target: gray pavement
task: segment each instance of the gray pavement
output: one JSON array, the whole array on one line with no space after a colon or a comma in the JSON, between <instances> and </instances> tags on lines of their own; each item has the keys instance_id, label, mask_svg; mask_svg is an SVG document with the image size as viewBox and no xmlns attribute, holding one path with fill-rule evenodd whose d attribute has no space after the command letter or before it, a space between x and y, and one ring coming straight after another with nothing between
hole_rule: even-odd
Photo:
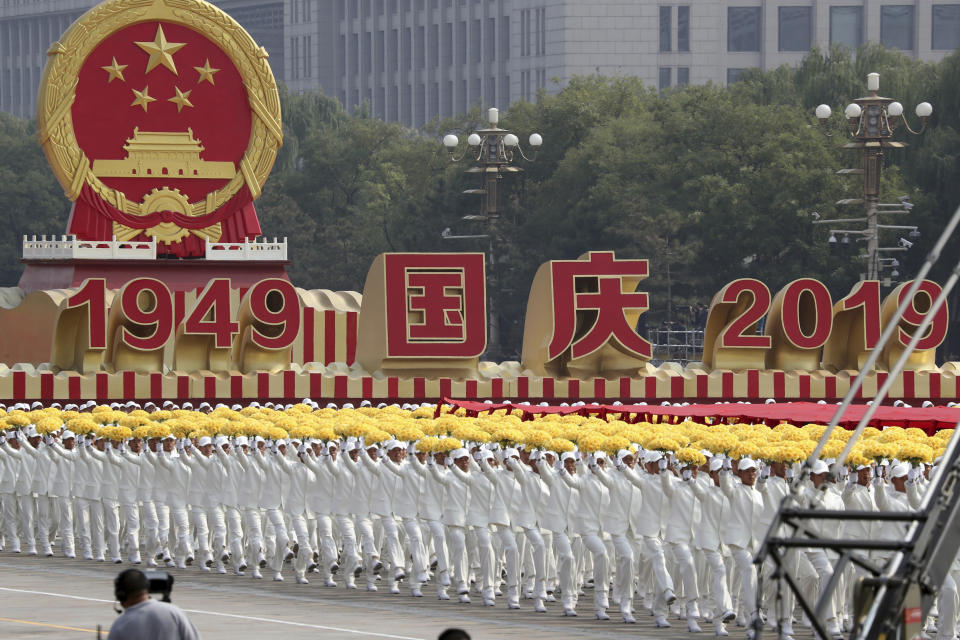
<instances>
[{"instance_id":1,"label":"gray pavement","mask_svg":"<svg viewBox=\"0 0 960 640\"><path fill-rule=\"evenodd\" d=\"M205 640L237 640L248 638L317 639L363 639L433 640L445 627L463 627L476 639L523 638L527 640L570 638L631 638L669 640L691 637L681 620L668 630L655 629L645 611L638 610L638 625L622 625L615 607L608 610L612 621L593 621L590 591L579 607L580 618L561 618L559 603L548 604L548 614L535 614L531 601L521 601L521 611L507 611L504 597L492 608L483 607L477 598L469 605L437 600L432 588L424 588L425 598L413 599L403 587L401 595L390 595L384 588L376 593L325 588L316 580L308 585L295 585L291 571L284 583L227 575L205 574L195 567L176 571L172 601L187 612ZM113 565L90 561L32 557L0 552L0 638L7 640L34 638L95 638L98 624L104 628L103 638L116 615L112 609L112 578L128 565ZM744 639L744 629L730 625L730 638ZM712 636L712 626L704 624L704 636Z\"/></svg>"}]
</instances>

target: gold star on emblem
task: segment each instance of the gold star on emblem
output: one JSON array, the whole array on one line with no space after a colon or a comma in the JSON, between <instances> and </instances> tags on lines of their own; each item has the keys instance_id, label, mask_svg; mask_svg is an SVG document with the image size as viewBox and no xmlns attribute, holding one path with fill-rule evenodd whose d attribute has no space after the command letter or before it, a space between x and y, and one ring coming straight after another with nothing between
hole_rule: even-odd
<instances>
[{"instance_id":1,"label":"gold star on emblem","mask_svg":"<svg viewBox=\"0 0 960 640\"><path fill-rule=\"evenodd\" d=\"M142 91L132 90L135 96L135 100L131 104L132 107L141 106L146 113L148 109L148 104L157 100L149 95L148 92L149 88L145 87Z\"/></svg>"},{"instance_id":2,"label":"gold star on emblem","mask_svg":"<svg viewBox=\"0 0 960 640\"><path fill-rule=\"evenodd\" d=\"M219 69L210 67L209 59L207 59L203 67L193 67L200 75L198 82L199 84L206 80L210 82L211 85L214 85L214 74L221 70Z\"/></svg>"},{"instance_id":3,"label":"gold star on emblem","mask_svg":"<svg viewBox=\"0 0 960 640\"><path fill-rule=\"evenodd\" d=\"M190 107L195 106L189 101L189 97L192 91L181 92L180 87L175 87L176 96L168 99L168 101L175 103L177 105L178 113L181 113L183 106Z\"/></svg>"},{"instance_id":4,"label":"gold star on emblem","mask_svg":"<svg viewBox=\"0 0 960 640\"><path fill-rule=\"evenodd\" d=\"M173 58L174 54L186 45L186 43L176 43L168 42L162 28L159 24L154 42L135 42L135 44L150 55L145 74L148 73L160 64L171 70L174 74L178 74Z\"/></svg>"},{"instance_id":5,"label":"gold star on emblem","mask_svg":"<svg viewBox=\"0 0 960 640\"><path fill-rule=\"evenodd\" d=\"M119 78L122 82L125 81L122 71L129 65L119 65L115 57L113 57L111 65L105 66L101 68L109 73L108 83L112 82L114 78Z\"/></svg>"}]
</instances>

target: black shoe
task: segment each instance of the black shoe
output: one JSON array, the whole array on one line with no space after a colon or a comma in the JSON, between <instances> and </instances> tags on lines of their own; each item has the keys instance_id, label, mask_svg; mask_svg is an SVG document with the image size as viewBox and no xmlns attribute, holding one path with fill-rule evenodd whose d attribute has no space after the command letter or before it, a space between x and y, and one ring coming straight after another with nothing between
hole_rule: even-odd
<instances>
[{"instance_id":1,"label":"black shoe","mask_svg":"<svg viewBox=\"0 0 960 640\"><path fill-rule=\"evenodd\" d=\"M339 569L339 565L337 562L333 562L330 566L329 570L332 575L336 575Z\"/></svg>"},{"instance_id":2,"label":"black shoe","mask_svg":"<svg viewBox=\"0 0 960 640\"><path fill-rule=\"evenodd\" d=\"M258 564L260 569L266 568L267 564L267 562L265 559L261 559Z\"/></svg>"},{"instance_id":3,"label":"black shoe","mask_svg":"<svg viewBox=\"0 0 960 640\"><path fill-rule=\"evenodd\" d=\"M354 571L354 577L355 579L360 577L362 573L362 567L358 566L357 566Z\"/></svg>"},{"instance_id":4,"label":"black shoe","mask_svg":"<svg viewBox=\"0 0 960 640\"><path fill-rule=\"evenodd\" d=\"M373 572L375 573L379 573L383 568L383 563L378 560L375 564L373 568Z\"/></svg>"}]
</instances>

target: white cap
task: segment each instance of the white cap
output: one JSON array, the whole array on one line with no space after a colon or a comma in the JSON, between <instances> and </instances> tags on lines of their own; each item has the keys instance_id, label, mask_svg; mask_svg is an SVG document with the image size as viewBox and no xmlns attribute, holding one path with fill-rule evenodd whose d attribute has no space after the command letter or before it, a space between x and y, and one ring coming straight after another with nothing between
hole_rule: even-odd
<instances>
[{"instance_id":1,"label":"white cap","mask_svg":"<svg viewBox=\"0 0 960 640\"><path fill-rule=\"evenodd\" d=\"M756 462L749 458L744 458L739 461L738 466L738 471L743 471L757 468Z\"/></svg>"},{"instance_id":2,"label":"white cap","mask_svg":"<svg viewBox=\"0 0 960 640\"><path fill-rule=\"evenodd\" d=\"M568 451L561 454L561 461L565 461L569 459L576 460L576 452L572 451Z\"/></svg>"},{"instance_id":3,"label":"white cap","mask_svg":"<svg viewBox=\"0 0 960 640\"><path fill-rule=\"evenodd\" d=\"M910 469L910 465L906 463L899 463L892 467L890 471L890 477L895 478L904 477L908 475Z\"/></svg>"},{"instance_id":4,"label":"white cap","mask_svg":"<svg viewBox=\"0 0 960 640\"><path fill-rule=\"evenodd\" d=\"M658 462L664 456L659 451L651 450L644 453L643 460L644 464Z\"/></svg>"},{"instance_id":5,"label":"white cap","mask_svg":"<svg viewBox=\"0 0 960 640\"><path fill-rule=\"evenodd\" d=\"M469 451L465 448L459 448L452 451L450 455L452 459L456 460L457 459L465 457L469 457Z\"/></svg>"},{"instance_id":6,"label":"white cap","mask_svg":"<svg viewBox=\"0 0 960 640\"><path fill-rule=\"evenodd\" d=\"M161 438L162 442L164 440L176 440L176 436L172 434L167 434Z\"/></svg>"},{"instance_id":7,"label":"white cap","mask_svg":"<svg viewBox=\"0 0 960 640\"><path fill-rule=\"evenodd\" d=\"M709 464L709 470L712 472L721 470L723 466L723 460L720 456L715 456L710 459Z\"/></svg>"},{"instance_id":8,"label":"white cap","mask_svg":"<svg viewBox=\"0 0 960 640\"><path fill-rule=\"evenodd\" d=\"M212 439L208 436L202 436L198 441L198 446L201 447L208 445L213 443Z\"/></svg>"},{"instance_id":9,"label":"white cap","mask_svg":"<svg viewBox=\"0 0 960 640\"><path fill-rule=\"evenodd\" d=\"M247 446L248 444L248 440L246 436L240 435L242 436L238 436L235 440L235 444L238 446Z\"/></svg>"},{"instance_id":10,"label":"white cap","mask_svg":"<svg viewBox=\"0 0 960 640\"><path fill-rule=\"evenodd\" d=\"M326 447L328 451L339 448L339 444L335 441L331 441L327 443Z\"/></svg>"},{"instance_id":11,"label":"white cap","mask_svg":"<svg viewBox=\"0 0 960 640\"><path fill-rule=\"evenodd\" d=\"M68 429L63 431L61 435L61 439L64 440L74 438L76 437L74 433Z\"/></svg>"},{"instance_id":12,"label":"white cap","mask_svg":"<svg viewBox=\"0 0 960 640\"><path fill-rule=\"evenodd\" d=\"M519 458L520 456L518 449L510 447L505 450L504 455L506 457L515 457Z\"/></svg>"},{"instance_id":13,"label":"white cap","mask_svg":"<svg viewBox=\"0 0 960 640\"><path fill-rule=\"evenodd\" d=\"M193 407L192 403L188 402L184 402L182 405L182 409L187 410L191 410L194 408Z\"/></svg>"},{"instance_id":14,"label":"white cap","mask_svg":"<svg viewBox=\"0 0 960 640\"><path fill-rule=\"evenodd\" d=\"M811 470L811 474L819 474L826 473L830 470L827 464L824 460L817 459L813 464Z\"/></svg>"},{"instance_id":15,"label":"white cap","mask_svg":"<svg viewBox=\"0 0 960 640\"><path fill-rule=\"evenodd\" d=\"M624 458L628 456L632 456L634 454L630 450L626 449L622 449L617 452L616 458L618 462L622 462Z\"/></svg>"},{"instance_id":16,"label":"white cap","mask_svg":"<svg viewBox=\"0 0 960 640\"><path fill-rule=\"evenodd\" d=\"M29 438L30 437L35 437L39 435L36 430L35 426L31 424L27 426L24 430L24 435Z\"/></svg>"},{"instance_id":17,"label":"white cap","mask_svg":"<svg viewBox=\"0 0 960 640\"><path fill-rule=\"evenodd\" d=\"M407 443L394 439L390 439L385 445L385 450L389 451L395 449L404 449L407 447Z\"/></svg>"},{"instance_id":18,"label":"white cap","mask_svg":"<svg viewBox=\"0 0 960 640\"><path fill-rule=\"evenodd\" d=\"M224 445L229 443L229 439L225 436L217 435L214 441L215 446L220 447Z\"/></svg>"}]
</instances>

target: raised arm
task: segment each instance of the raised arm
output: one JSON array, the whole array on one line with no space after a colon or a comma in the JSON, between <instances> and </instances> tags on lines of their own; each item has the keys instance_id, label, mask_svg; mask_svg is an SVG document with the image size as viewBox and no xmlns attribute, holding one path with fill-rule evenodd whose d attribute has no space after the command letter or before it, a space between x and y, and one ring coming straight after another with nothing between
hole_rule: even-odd
<instances>
[{"instance_id":1,"label":"raised arm","mask_svg":"<svg viewBox=\"0 0 960 640\"><path fill-rule=\"evenodd\" d=\"M385 456L382 460L382 466L389 471L398 477L403 478L405 477L404 467L394 462L389 458Z\"/></svg>"},{"instance_id":2,"label":"raised arm","mask_svg":"<svg viewBox=\"0 0 960 640\"><path fill-rule=\"evenodd\" d=\"M380 467L370 456L366 451L361 451L360 455L358 456L361 461L361 464L365 466L370 472L378 476L379 476L381 471Z\"/></svg>"},{"instance_id":3,"label":"raised arm","mask_svg":"<svg viewBox=\"0 0 960 640\"><path fill-rule=\"evenodd\" d=\"M675 489L672 474L662 472L659 474L660 478L661 487L666 497L672 499L675 494Z\"/></svg>"},{"instance_id":4,"label":"raised arm","mask_svg":"<svg viewBox=\"0 0 960 640\"><path fill-rule=\"evenodd\" d=\"M642 491L646 490L643 479L639 476L637 472L625 465L620 471L629 482Z\"/></svg>"}]
</instances>

